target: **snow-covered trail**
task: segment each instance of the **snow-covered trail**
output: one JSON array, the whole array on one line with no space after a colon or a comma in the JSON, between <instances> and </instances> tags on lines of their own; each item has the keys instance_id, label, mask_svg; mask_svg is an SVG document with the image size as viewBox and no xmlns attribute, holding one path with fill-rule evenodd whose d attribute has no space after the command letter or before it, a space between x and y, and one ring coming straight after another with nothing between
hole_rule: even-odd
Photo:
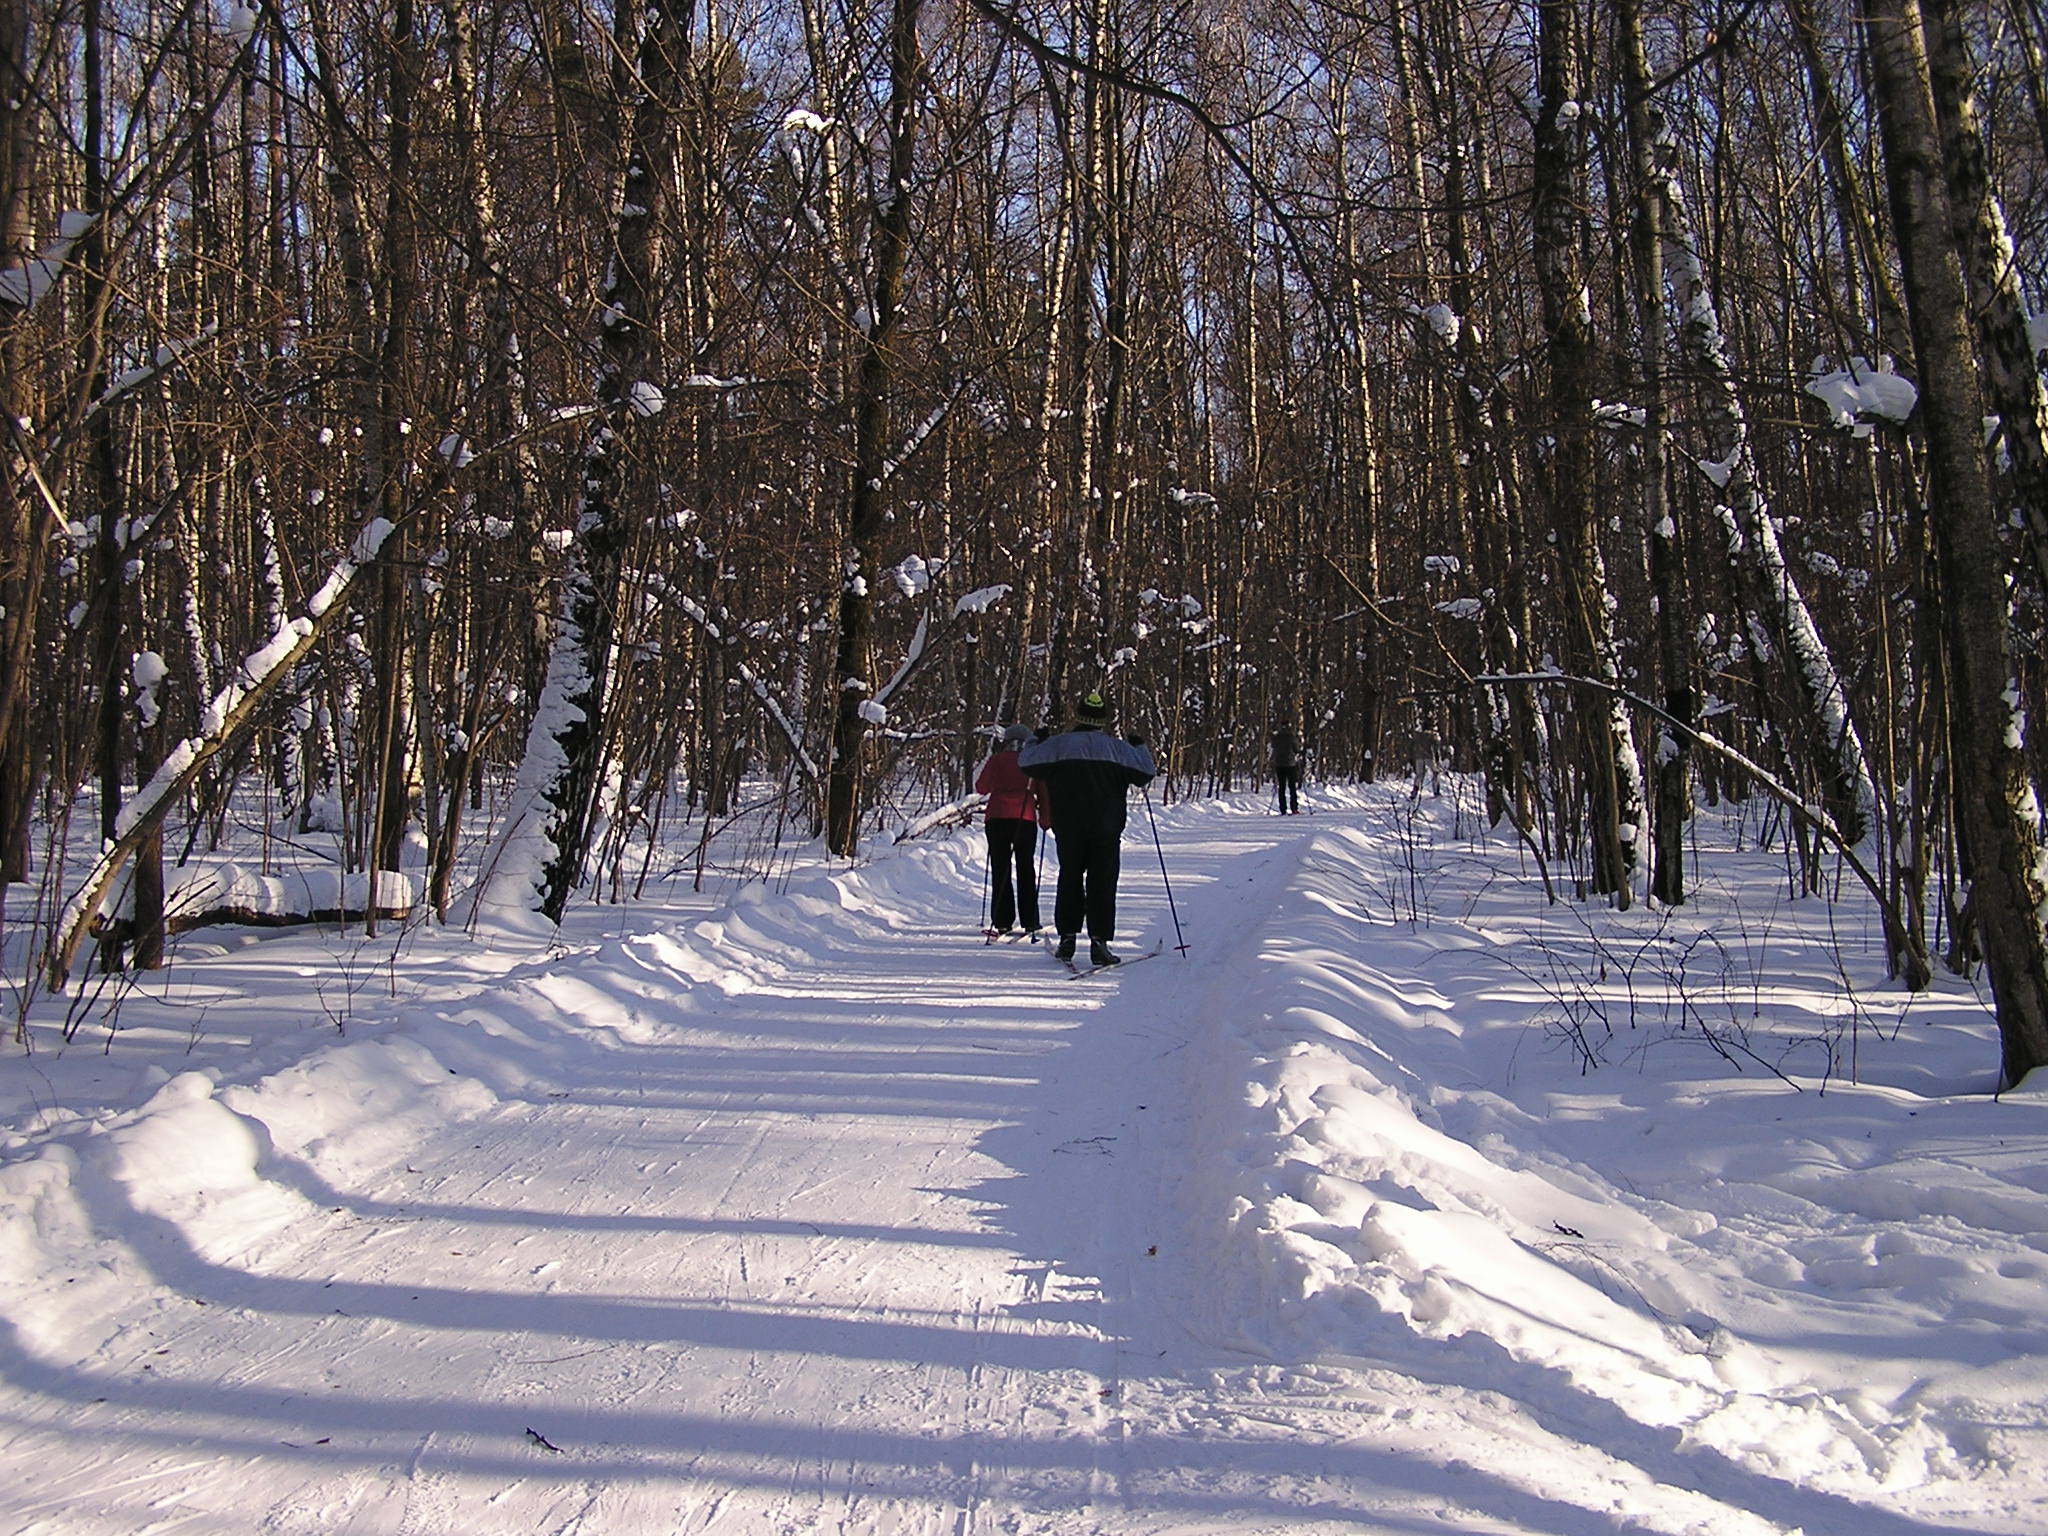
<instances>
[{"instance_id":1,"label":"snow-covered trail","mask_svg":"<svg viewBox=\"0 0 2048 1536\"><path fill-rule=\"evenodd\" d=\"M1191 953L1074 981L1039 949L981 944L970 911L906 901L886 912L760 893L685 933L641 935L518 972L448 1014L492 1045L445 1069L489 1081L497 1103L453 1124L401 1116L366 1157L361 1127L314 1128L305 1146L257 1145L247 1186L182 1209L139 1144L72 1181L113 1272L95 1355L128 1368L61 1367L16 1337L4 1361L18 1392L6 1431L15 1468L46 1456L50 1475L7 1499L22 1529L40 1531L906 1531L1307 1528L1286 1487L1216 1494L1236 1456L1190 1432L1185 1451L1130 1450L1129 1378L1175 1370L1188 1347L1164 1273L1186 1262L1166 1178L1188 1154L1185 1069L1206 992L1235 965L1297 857L1308 822L1240 816L1174 846L1176 891ZM1157 865L1140 822L1126 851L1125 951L1173 939ZM349 1052L305 1067L307 1097L333 1098ZM194 1084L191 1115L234 1114ZM260 1112L291 1090L270 1078Z\"/></svg>"},{"instance_id":2,"label":"snow-covered trail","mask_svg":"<svg viewBox=\"0 0 2048 1536\"><path fill-rule=\"evenodd\" d=\"M1180 956L1142 806L1125 846L1122 951L1156 959L1079 980L1027 945L984 946L975 930L980 851L967 835L708 908L594 910L559 954L424 938L401 969L413 991L372 1008L367 948L349 958L354 1014L334 1044L334 966L308 936L249 941L173 981L186 1014L130 1008L137 1034L196 1016L251 1042L180 1070L175 1047L103 1112L53 1108L0 1159L0 1209L26 1241L0 1245L0 1530L55 1536L259 1531L284 1536L858 1532L992 1536L1450 1532L1897 1536L2039 1529L2041 1211L2025 1152L2048 1119L2032 1101L1837 1085L1784 1126L1789 1083L1734 1087L1687 1067L1582 1078L1570 1056L1544 1060L1527 977L1592 998L1595 930L1516 894L1515 856L1418 830L1435 811L1394 792L1321 794L1315 815L1282 819L1239 797L1160 815L1187 954ZM1832 1214L1849 1188L1940 1216L1879 1234ZM260 1014L297 990L300 1034ZM1911 1124L1894 1152L1870 1134Z\"/></svg>"}]
</instances>

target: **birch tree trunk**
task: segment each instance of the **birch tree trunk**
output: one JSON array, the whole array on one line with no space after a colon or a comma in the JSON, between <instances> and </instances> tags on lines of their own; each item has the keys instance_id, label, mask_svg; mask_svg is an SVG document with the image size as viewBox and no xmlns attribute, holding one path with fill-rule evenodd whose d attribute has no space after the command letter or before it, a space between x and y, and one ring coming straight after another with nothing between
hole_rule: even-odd
<instances>
[{"instance_id":1,"label":"birch tree trunk","mask_svg":"<svg viewBox=\"0 0 2048 1536\"><path fill-rule=\"evenodd\" d=\"M82 11L83 176L86 211L93 220L78 248L85 293L74 417L84 417L91 500L97 511L93 640L96 768L99 784L100 837L103 846L116 837L122 808L125 680L121 657L128 634L126 603L129 522L113 411L91 407L108 393L107 326L114 291L113 250L108 228L109 202L106 162L104 19L99 0L84 0ZM116 925L102 935L99 958L104 971L120 970L126 934Z\"/></svg>"},{"instance_id":2,"label":"birch tree trunk","mask_svg":"<svg viewBox=\"0 0 2048 1536\"><path fill-rule=\"evenodd\" d=\"M1957 826L1965 853L1969 908L1980 934L2001 1038L2005 1083L2013 1087L2048 1059L2048 947L2040 918L2044 903L2033 789L2025 771L2023 729L2014 706L2009 601L1996 538L1998 518L1983 442L1984 403L1962 258L1955 245L1919 0L1861 0L1892 208L1920 374L1920 403L1930 464L1929 516L1940 582L1940 624L1949 690L1950 746Z\"/></svg>"},{"instance_id":3,"label":"birch tree trunk","mask_svg":"<svg viewBox=\"0 0 2048 1536\"><path fill-rule=\"evenodd\" d=\"M1690 605L1678 527L1670 507L1666 483L1668 419L1664 357L1669 344L1663 259L1666 169L1658 163L1666 135L1650 94L1652 85L1638 0L1619 0L1616 8L1634 187L1631 243L1641 339L1644 421L1639 470L1652 587L1657 605L1656 627L1664 706L1678 728L1659 724L1654 761L1655 803L1650 894L1657 901L1672 907L1685 901L1685 835L1690 818L1691 730L1696 726Z\"/></svg>"},{"instance_id":4,"label":"birch tree trunk","mask_svg":"<svg viewBox=\"0 0 2048 1536\"><path fill-rule=\"evenodd\" d=\"M1835 82L1821 53L1819 27L1813 13L1813 0L1788 0L1788 17L1803 66L1813 107L1815 135L1828 170L1836 215L1850 259L1848 270L1862 273L1869 285L1879 347L1906 348L1911 340L1901 297L1879 240L1862 172L1849 155L1848 130Z\"/></svg>"},{"instance_id":5,"label":"birch tree trunk","mask_svg":"<svg viewBox=\"0 0 2048 1536\"><path fill-rule=\"evenodd\" d=\"M1513 673L1527 668L1531 631L1529 530L1501 449L1508 432L1507 404L1478 319L1474 273L1482 266L1474 251L1491 243L1484 228L1475 232L1476 212L1494 199L1470 85L1464 78L1457 7L1435 7L1429 19L1438 32L1433 51L1434 67L1419 78L1433 87L1433 104L1446 141L1442 157L1446 283L1457 333L1447 342L1453 363L1457 450L1466 465L1467 495L1478 531L1473 540L1480 586L1496 593L1485 614L1484 653L1488 667ZM1526 826L1533 801L1532 782L1549 758L1544 718L1529 690L1488 688L1488 709L1495 735L1488 752L1489 814L1493 821L1510 814Z\"/></svg>"},{"instance_id":6,"label":"birch tree trunk","mask_svg":"<svg viewBox=\"0 0 2048 1536\"><path fill-rule=\"evenodd\" d=\"M2026 93L2035 123L2038 151L2048 156L2048 7L2039 0L2007 0L2007 11L2012 23L2013 36L2023 61Z\"/></svg>"},{"instance_id":7,"label":"birch tree trunk","mask_svg":"<svg viewBox=\"0 0 2048 1536\"><path fill-rule=\"evenodd\" d=\"M495 448L519 438L525 423L519 392L523 382L514 314L509 254L499 213L496 180L486 135L477 69L475 17L467 0L442 0L452 113L471 196L462 233L470 247L470 275L481 289L484 323L477 414L484 440ZM472 671L458 729L446 763L445 801L438 835L434 838L427 893L435 913L446 921L469 784L473 776L495 679L504 668L523 671L523 657L501 658L499 640L521 620L495 603L486 615L487 594L472 592L466 601ZM535 551L529 504L529 457L523 445L490 455L477 474L477 504L507 524L522 539L521 568L532 569Z\"/></svg>"},{"instance_id":8,"label":"birch tree trunk","mask_svg":"<svg viewBox=\"0 0 2048 1536\"><path fill-rule=\"evenodd\" d=\"M374 934L379 908L387 905L381 883L384 871L399 871L409 817L408 704L424 706L409 687L407 614L413 581L406 568L408 531L402 513L408 442L406 423L412 409L407 379L414 309L419 282L414 207L413 107L423 63L413 0L394 0L386 47L387 186L381 227L384 240L384 313L373 378L362 391L367 402L374 390L375 415L363 425L375 448L366 479L379 514L394 525L396 544L380 564L381 591L376 610L377 699L375 811L368 862L371 878L365 925Z\"/></svg>"}]
</instances>

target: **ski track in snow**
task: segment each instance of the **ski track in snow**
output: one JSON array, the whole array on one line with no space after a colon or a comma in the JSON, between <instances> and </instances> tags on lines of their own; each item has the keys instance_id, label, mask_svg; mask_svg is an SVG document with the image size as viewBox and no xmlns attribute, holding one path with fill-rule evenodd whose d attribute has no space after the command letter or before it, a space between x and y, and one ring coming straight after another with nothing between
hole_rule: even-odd
<instances>
[{"instance_id":1,"label":"ski track in snow","mask_svg":"<svg viewBox=\"0 0 2048 1536\"><path fill-rule=\"evenodd\" d=\"M253 1044L208 1072L155 1071L124 1110L43 1119L0 1164L0 1209L28 1239L0 1261L0 1527L33 1536L262 1531L269 1536L692 1533L1080 1536L1084 1533L1781 1533L2047 1530L2040 1416L2011 1415L1971 1442L1931 1404L1926 1425L1900 1408L1928 1383L1874 1384L1872 1406L1754 1328L1702 1343L1693 1316L1768 1316L1754 1234L1735 1213L1688 1245L1655 1227L1660 1199L1618 1191L1574 1150L1570 1121L1519 1120L1505 1099L1456 1081L1460 998L1511 999L1533 969L1465 963L1491 943L1529 956L1527 929L1451 939L1390 917L1429 899L1394 861L1367 891L1358 839L1394 835L1393 800L1363 797L1283 820L1239 799L1162 815L1188 957L1180 957L1142 821L1125 844L1123 940L1170 949L1145 968L1076 988L1035 949L984 945L971 917L980 854L972 836L682 915L589 910L558 955L448 946L396 1000L361 984L349 1033L274 1037L281 974L319 971L311 938L227 946L180 986ZM1898 1285L1981 1262L1967 1245L1880 1254L1821 1167L1747 1167L1735 1141L1704 1147L1716 1178L1815 1202L1805 1266L1782 1282L1854 1317L1882 1265ZM1916 1198L2015 1229L2014 1253L2037 1251L2042 1203L1897 1179L1868 1185L1873 1220ZM1963 1372L2037 1371L2041 1358L1989 1346ZM2006 1256L2014 1297L2043 1299L2041 1276ZM1246 1152L1240 1127L1271 1111L1271 1146ZM1984 1292L1985 1327L2020 1327ZM2013 1387L2000 1404L2040 1405L2040 1387ZM1608 1067L1620 1116L1633 1080ZM312 1024L335 1006L300 989Z\"/></svg>"}]
</instances>

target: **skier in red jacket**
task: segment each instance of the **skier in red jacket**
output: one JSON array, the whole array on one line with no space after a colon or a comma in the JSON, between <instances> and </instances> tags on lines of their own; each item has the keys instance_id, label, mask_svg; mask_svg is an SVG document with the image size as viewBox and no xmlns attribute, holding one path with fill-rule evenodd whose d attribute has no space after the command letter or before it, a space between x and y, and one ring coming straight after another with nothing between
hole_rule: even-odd
<instances>
[{"instance_id":1,"label":"skier in red jacket","mask_svg":"<svg viewBox=\"0 0 2048 1536\"><path fill-rule=\"evenodd\" d=\"M1005 728L1000 745L980 769L973 787L986 796L985 829L992 876L991 938L1009 933L1021 916L1021 926L1034 940L1041 926L1035 863L1038 828L1047 818L1047 792L1042 782L1026 776L1018 765L1018 750L1033 737L1029 728L1020 723Z\"/></svg>"}]
</instances>

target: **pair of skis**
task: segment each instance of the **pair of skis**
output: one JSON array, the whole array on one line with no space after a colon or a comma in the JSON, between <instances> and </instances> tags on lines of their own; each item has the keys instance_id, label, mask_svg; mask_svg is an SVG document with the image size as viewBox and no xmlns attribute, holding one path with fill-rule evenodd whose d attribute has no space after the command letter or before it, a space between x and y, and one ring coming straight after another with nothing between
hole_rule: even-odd
<instances>
[{"instance_id":1,"label":"pair of skis","mask_svg":"<svg viewBox=\"0 0 2048 1536\"><path fill-rule=\"evenodd\" d=\"M1165 948L1163 936L1150 949L1105 965L1087 964L1078 957L1061 960L1054 945L1043 941L1039 933L997 930L992 928L982 930L985 943L991 947L1000 943L1028 942L1034 945L1044 944L1045 952L1070 973L1066 979L1078 979L1140 963L1162 954Z\"/></svg>"}]
</instances>

